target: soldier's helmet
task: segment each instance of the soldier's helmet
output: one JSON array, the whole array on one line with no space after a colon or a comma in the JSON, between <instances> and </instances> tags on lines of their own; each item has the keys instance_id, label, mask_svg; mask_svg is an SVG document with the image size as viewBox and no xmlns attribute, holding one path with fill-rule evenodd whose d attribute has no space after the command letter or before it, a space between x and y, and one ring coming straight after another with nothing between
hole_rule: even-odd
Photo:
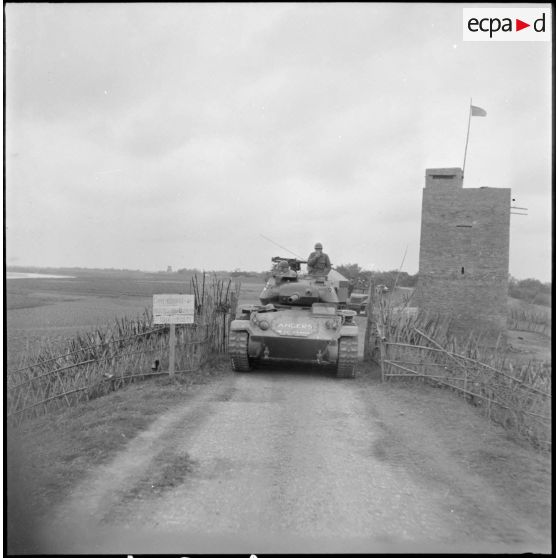
<instances>
[{"instance_id":1,"label":"soldier's helmet","mask_svg":"<svg viewBox=\"0 0 558 558\"><path fill-rule=\"evenodd\" d=\"M274 272L275 275L280 275L288 273L289 269L289 265L287 261L285 260L281 260L275 265Z\"/></svg>"},{"instance_id":2,"label":"soldier's helmet","mask_svg":"<svg viewBox=\"0 0 558 558\"><path fill-rule=\"evenodd\" d=\"M318 242L318 243L315 244L314 249L323 249L323 248L322 244Z\"/></svg>"}]
</instances>

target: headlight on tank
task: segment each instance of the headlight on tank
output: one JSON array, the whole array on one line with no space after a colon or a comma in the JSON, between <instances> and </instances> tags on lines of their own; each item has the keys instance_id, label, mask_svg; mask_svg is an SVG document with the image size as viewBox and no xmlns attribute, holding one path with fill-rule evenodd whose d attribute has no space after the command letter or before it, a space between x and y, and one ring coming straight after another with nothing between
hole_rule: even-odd
<instances>
[{"instance_id":1,"label":"headlight on tank","mask_svg":"<svg viewBox=\"0 0 558 558\"><path fill-rule=\"evenodd\" d=\"M262 320L258 322L259 329L266 330L269 328L269 322L266 320Z\"/></svg>"}]
</instances>

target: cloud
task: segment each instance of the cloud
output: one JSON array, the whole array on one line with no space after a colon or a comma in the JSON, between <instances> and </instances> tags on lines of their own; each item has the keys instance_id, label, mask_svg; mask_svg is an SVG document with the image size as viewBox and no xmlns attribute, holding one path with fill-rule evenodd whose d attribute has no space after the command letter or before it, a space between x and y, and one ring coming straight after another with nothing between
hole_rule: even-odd
<instances>
[{"instance_id":1,"label":"cloud","mask_svg":"<svg viewBox=\"0 0 558 558\"><path fill-rule=\"evenodd\" d=\"M6 59L6 194L10 257L36 265L72 264L142 268L144 259L155 267L195 265L200 268L266 268L278 249L260 237L260 232L305 257L317 239L325 243L337 263L373 261L380 267L397 267L408 244L407 265L417 265L421 198L425 168L462 165L470 96L489 113L472 121L465 186L506 186L533 211L533 224L526 225L548 247L550 226L545 210L550 195L550 47L540 44L484 45L460 42L460 8L448 5L358 4L40 4L7 6ZM520 261L521 240L514 240L511 261Z\"/></svg>"}]
</instances>

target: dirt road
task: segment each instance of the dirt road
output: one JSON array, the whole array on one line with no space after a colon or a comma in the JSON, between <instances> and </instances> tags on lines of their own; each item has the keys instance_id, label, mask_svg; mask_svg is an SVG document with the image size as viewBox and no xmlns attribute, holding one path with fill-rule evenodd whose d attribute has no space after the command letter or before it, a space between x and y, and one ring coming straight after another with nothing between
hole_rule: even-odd
<instances>
[{"instance_id":1,"label":"dirt road","mask_svg":"<svg viewBox=\"0 0 558 558\"><path fill-rule=\"evenodd\" d=\"M499 427L493 426L455 395L422 386L415 390L363 380L337 380L327 372L296 368L272 368L254 373L231 375L203 388L195 397L160 417L109 464L95 470L53 514L38 532L42 553L367 552L550 552L550 493L543 487L523 486L517 472L540 465L529 451L513 444Z\"/></svg>"}]
</instances>

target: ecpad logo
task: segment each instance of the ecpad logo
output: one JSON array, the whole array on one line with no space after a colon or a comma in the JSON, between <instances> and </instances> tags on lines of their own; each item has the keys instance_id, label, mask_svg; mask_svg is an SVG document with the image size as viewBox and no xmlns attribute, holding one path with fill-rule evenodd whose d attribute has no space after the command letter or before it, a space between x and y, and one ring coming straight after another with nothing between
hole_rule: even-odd
<instances>
[{"instance_id":1,"label":"ecpad logo","mask_svg":"<svg viewBox=\"0 0 558 558\"><path fill-rule=\"evenodd\" d=\"M498 19L500 18L484 18L479 20L476 18L471 18L468 22L468 28L470 32L488 31L491 39L497 31L508 32L513 31L512 20L509 18ZM535 20L533 26L534 30L537 32L544 32L546 27L545 14L544 12L541 18ZM530 26L531 25L517 18L515 18L515 31L519 31Z\"/></svg>"},{"instance_id":2,"label":"ecpad logo","mask_svg":"<svg viewBox=\"0 0 558 558\"><path fill-rule=\"evenodd\" d=\"M463 41L551 41L551 36L552 17L550 8L463 8Z\"/></svg>"}]
</instances>

